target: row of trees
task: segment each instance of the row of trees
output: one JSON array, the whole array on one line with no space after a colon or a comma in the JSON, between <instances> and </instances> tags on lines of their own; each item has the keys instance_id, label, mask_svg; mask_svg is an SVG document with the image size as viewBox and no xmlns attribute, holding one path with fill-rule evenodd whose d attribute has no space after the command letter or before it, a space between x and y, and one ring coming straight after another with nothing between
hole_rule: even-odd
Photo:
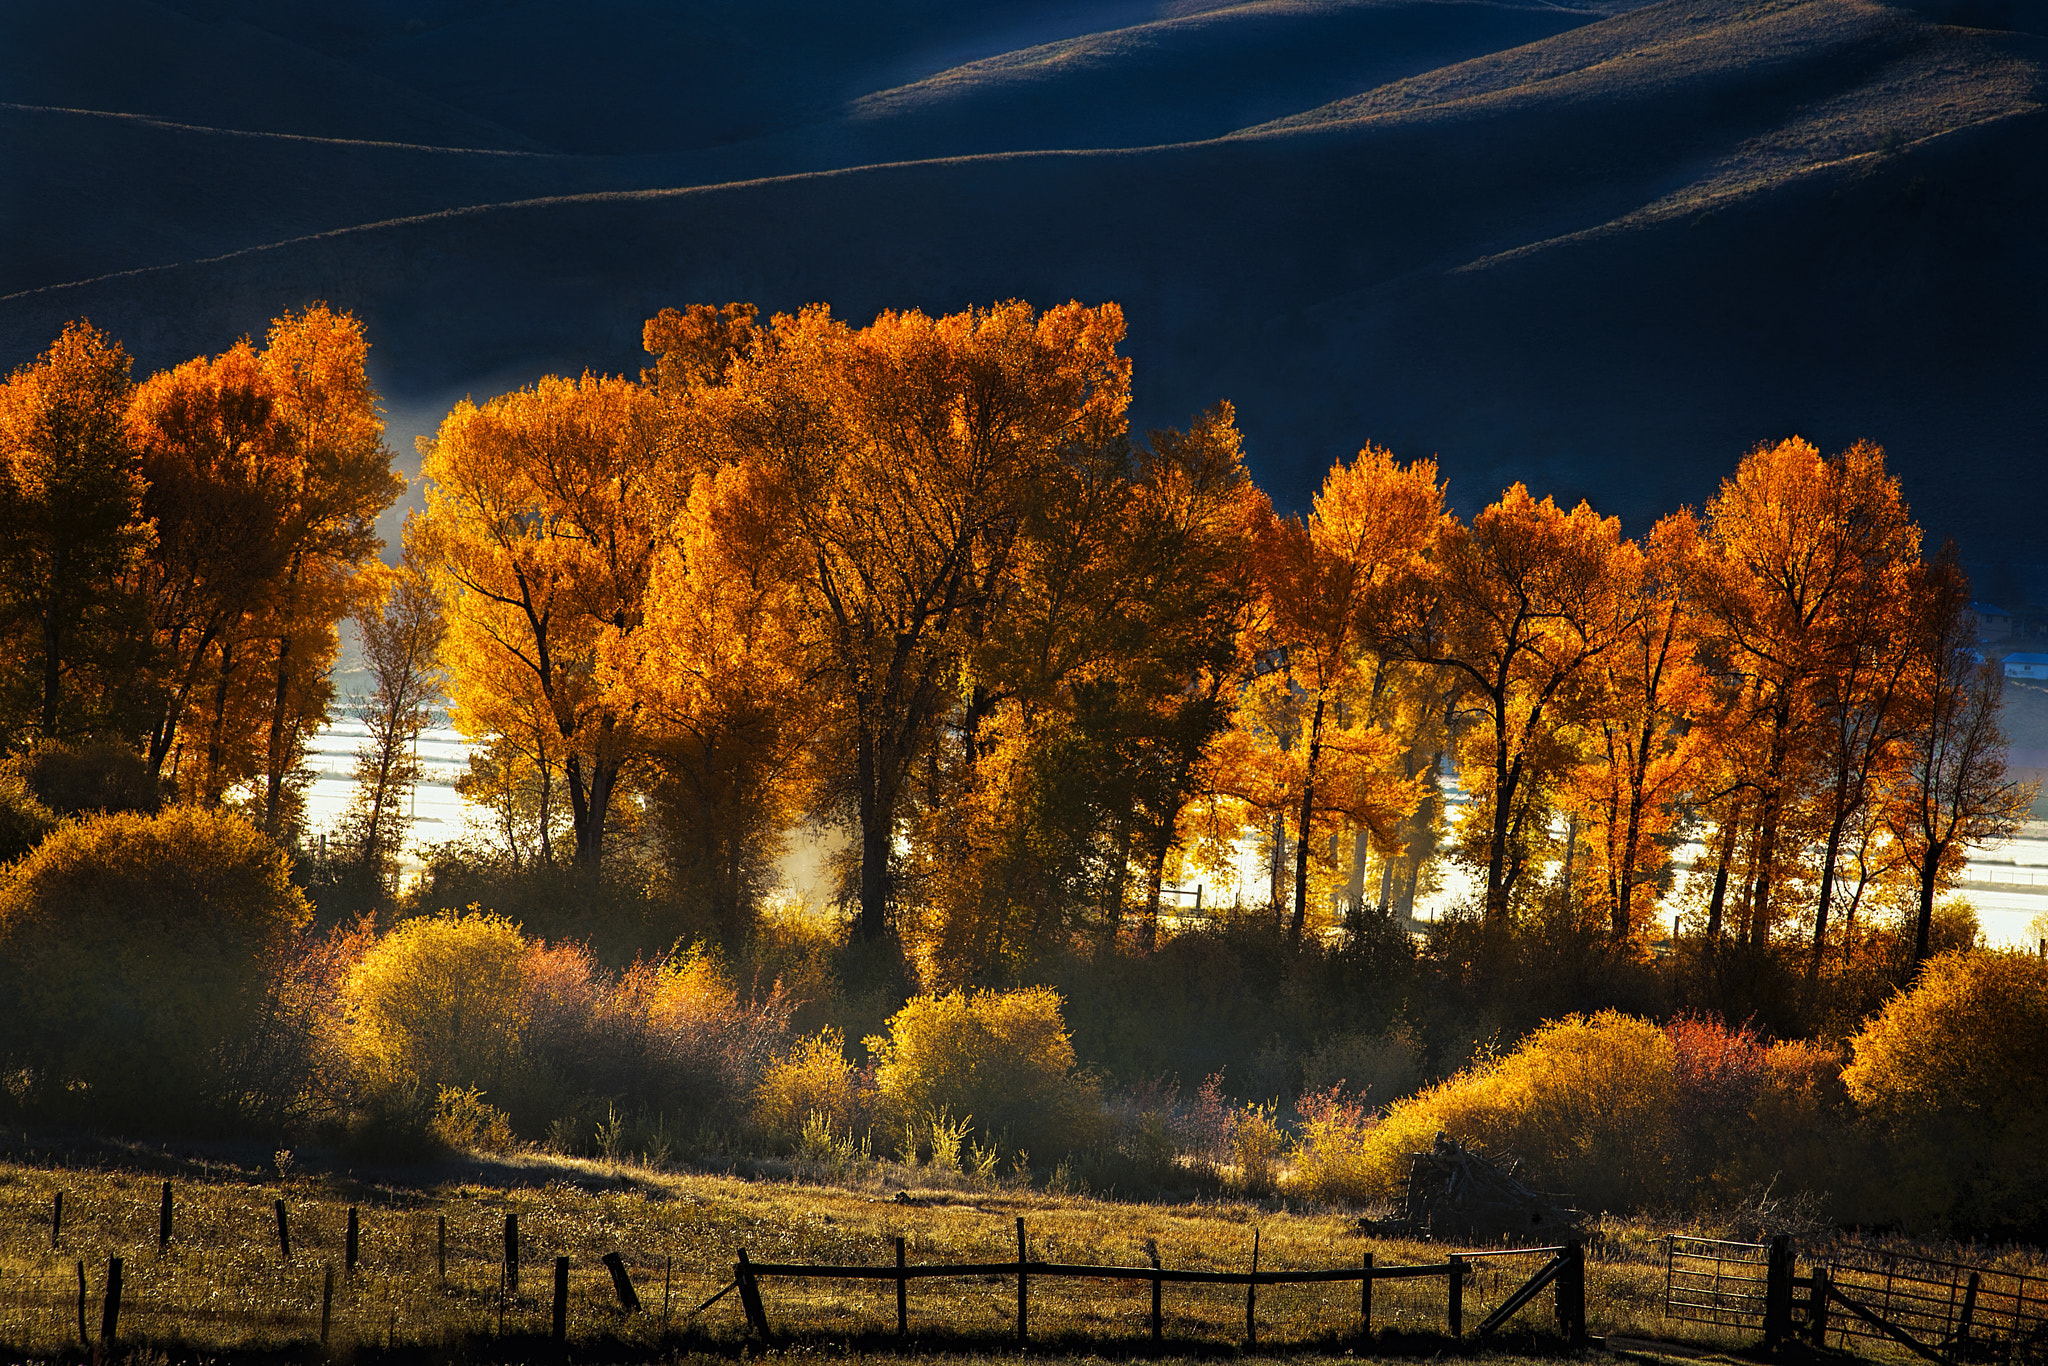
<instances>
[{"instance_id":1,"label":"row of trees","mask_svg":"<svg viewBox=\"0 0 2048 1366\"><path fill-rule=\"evenodd\" d=\"M355 319L318 305L277 319L260 349L249 341L134 382L124 348L81 321L0 386L0 666L0 748L15 754L41 742L116 741L139 756L152 786L198 804L243 803L272 837L293 837L301 818L304 742L328 719L338 624L362 602L380 546L373 522L400 494L365 369L367 344Z\"/></svg>"},{"instance_id":2,"label":"row of trees","mask_svg":"<svg viewBox=\"0 0 2048 1366\"><path fill-rule=\"evenodd\" d=\"M1453 766L1472 799L1450 833L1450 855L1473 870L1489 931L1543 902L1596 921L1616 945L1640 949L1673 882L1672 849L1693 834L1711 851L1703 933L1756 946L1803 932L1810 978L1878 893L1912 905L1924 958L1936 899L1970 846L2009 833L2029 797L2002 772L1997 675L1976 657L1966 586L1950 551L1929 558L1878 447L1825 456L1798 439L1753 451L1702 510L1672 514L1638 542L1583 504L1568 511L1517 486L1465 522L1448 512L1435 465L1370 448L1333 468L1306 515L1280 517L1249 479L1227 404L1182 431L1131 438L1119 310L1011 304L938 318L890 312L857 329L816 307L763 324L747 305L665 311L645 328L655 363L640 379L557 379L453 412L424 450L429 503L407 549L445 607L457 724L484 742L508 837L546 860L562 827L579 862L600 864L627 789L647 796L673 873L741 934L785 832L803 818L855 831L845 882L858 938L906 931L946 981L1004 980L1054 946L1155 942L1164 879L1188 865L1229 866L1255 838L1270 857L1266 900L1297 937L1328 914L1392 914L1425 882L1440 820L1439 773Z\"/></svg>"},{"instance_id":3,"label":"row of trees","mask_svg":"<svg viewBox=\"0 0 2048 1366\"><path fill-rule=\"evenodd\" d=\"M1965 584L1950 552L1930 557L1876 446L1825 456L1798 439L1753 451L1702 510L1673 513L1638 541L1584 504L1568 511L1517 486L1465 521L1450 513L1436 466L1371 447L1333 468L1306 514L1282 517L1249 478L1229 405L1139 441L1126 430L1130 377L1118 308L1009 304L942 317L890 312L857 329L817 307L762 323L748 305L667 310L645 326L653 365L636 380L584 374L457 406L422 448L426 495L395 571L377 565L373 520L397 495L355 320L320 307L279 318L266 339L132 383L121 348L81 323L0 389L0 497L9 534L0 571L0 742L94 738L124 743L184 801L244 803L273 837L292 837L302 742L327 718L337 622L356 612L376 685L347 856L383 879L401 842L407 744L439 694L478 749L463 788L490 809L513 862L592 870L654 847L677 894L703 907L729 941L744 939L788 832L805 821L853 832L840 869L857 939L904 936L941 982L1007 981L1056 948L1156 945L1166 881L1265 851L1266 904L1296 940L1333 919L1384 926L1430 884L1439 847L1472 872L1488 937L1536 913L1596 929L1620 952L1640 952L1674 886L1673 848L1700 837L1711 881L1695 908L1706 940L1762 946L1803 934L1810 981L1878 899L1912 907L1924 958L1936 899L1970 846L2008 833L2029 796L2002 773L1997 676L1976 658ZM1446 829L1440 776L1452 770L1471 799Z\"/></svg>"}]
</instances>

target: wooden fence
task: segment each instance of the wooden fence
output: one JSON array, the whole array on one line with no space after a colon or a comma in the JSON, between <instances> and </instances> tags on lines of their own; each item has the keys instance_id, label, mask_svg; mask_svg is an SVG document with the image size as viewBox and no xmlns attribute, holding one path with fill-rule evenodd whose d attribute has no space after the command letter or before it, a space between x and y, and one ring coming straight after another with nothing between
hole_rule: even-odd
<instances>
[{"instance_id":1,"label":"wooden fence","mask_svg":"<svg viewBox=\"0 0 2048 1366\"><path fill-rule=\"evenodd\" d=\"M1152 1341L1163 1340L1162 1298L1165 1284L1243 1285L1245 1289L1245 1343L1257 1346L1257 1293L1260 1286L1358 1282L1360 1289L1358 1332L1363 1337L1371 1332L1373 1287L1376 1281L1442 1278L1445 1283L1445 1323L1451 1337L1463 1336L1463 1289L1480 1258L1548 1254L1549 1260L1478 1326L1481 1337L1495 1332L1547 1287L1554 1287L1556 1320L1560 1333L1576 1346L1586 1342L1584 1257L1582 1245L1575 1241L1556 1247L1453 1253L1442 1264L1378 1265L1370 1252L1363 1253L1358 1266L1292 1270L1258 1270L1258 1236L1255 1232L1250 1268L1238 1272L1163 1267L1154 1248L1148 1266L1065 1264L1031 1259L1024 1218L1016 1220L1017 1256L1013 1262L907 1264L904 1238L896 1238L893 1266L755 1262L740 1248L731 1283L699 1309L737 1290L751 1330L765 1339L773 1338L760 1283L769 1278L894 1282L898 1336L909 1335L909 1282L940 1278L1015 1277L1017 1342L1029 1342L1030 1283L1034 1279L1083 1279L1149 1282L1151 1291L1149 1325Z\"/></svg>"}]
</instances>

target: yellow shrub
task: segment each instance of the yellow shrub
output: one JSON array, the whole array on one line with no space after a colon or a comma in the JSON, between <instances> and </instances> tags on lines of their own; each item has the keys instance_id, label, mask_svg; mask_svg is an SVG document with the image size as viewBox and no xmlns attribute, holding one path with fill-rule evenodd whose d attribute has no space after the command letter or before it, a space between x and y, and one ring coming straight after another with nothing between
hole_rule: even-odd
<instances>
[{"instance_id":1,"label":"yellow shrub","mask_svg":"<svg viewBox=\"0 0 2048 1366\"><path fill-rule=\"evenodd\" d=\"M1673 1197L1676 1166L1675 1086L1671 1043L1657 1025L1610 1010L1588 1017L1575 1015L1543 1025L1506 1056L1396 1103L1369 1133L1353 1165L1360 1188L1371 1198L1393 1198L1406 1188L1410 1152L1425 1151L1437 1130L1496 1154L1513 1154L1523 1159L1522 1179L1536 1188L1567 1192L1588 1209L1622 1210Z\"/></svg>"},{"instance_id":2,"label":"yellow shrub","mask_svg":"<svg viewBox=\"0 0 2048 1366\"><path fill-rule=\"evenodd\" d=\"M814 1035L799 1039L784 1058L769 1066L756 1092L756 1117L763 1126L787 1138L799 1138L814 1118L835 1139L852 1135L860 1120L859 1073L844 1054L844 1039L839 1030L828 1026Z\"/></svg>"},{"instance_id":3,"label":"yellow shrub","mask_svg":"<svg viewBox=\"0 0 2048 1366\"><path fill-rule=\"evenodd\" d=\"M429 1133L446 1147L460 1151L503 1152L514 1146L508 1115L486 1101L483 1092L475 1088L441 1087Z\"/></svg>"},{"instance_id":4,"label":"yellow shrub","mask_svg":"<svg viewBox=\"0 0 2048 1366\"><path fill-rule=\"evenodd\" d=\"M1376 1119L1366 1105L1345 1099L1340 1087L1332 1087L1328 1092L1303 1098L1301 1124L1289 1188L1302 1196L1327 1202L1359 1204L1383 1197L1385 1185L1374 1165L1374 1148L1371 1139Z\"/></svg>"},{"instance_id":5,"label":"yellow shrub","mask_svg":"<svg viewBox=\"0 0 2048 1366\"><path fill-rule=\"evenodd\" d=\"M362 1080L374 1091L494 1085L515 1066L527 1017L522 967L528 944L517 927L506 920L475 911L459 917L448 914L402 922L377 942L350 973L345 986L344 1048Z\"/></svg>"},{"instance_id":6,"label":"yellow shrub","mask_svg":"<svg viewBox=\"0 0 2048 1366\"><path fill-rule=\"evenodd\" d=\"M165 1126L217 1121L248 1108L264 1029L277 1017L275 989L311 909L291 882L289 858L243 818L223 811L181 807L155 815L124 813L59 825L0 880L0 1062L27 1082L32 1101L106 1121Z\"/></svg>"},{"instance_id":7,"label":"yellow shrub","mask_svg":"<svg viewBox=\"0 0 2048 1366\"><path fill-rule=\"evenodd\" d=\"M916 996L888 1022L889 1036L865 1041L877 1060L876 1083L882 1099L897 1119L919 1122L948 1111L964 1120L971 1116L974 1130L989 1139L1046 1156L1086 1145L1100 1119L1100 1100L1093 1083L1075 1074L1075 1053L1061 1016L1061 997L1049 987L1012 990Z\"/></svg>"},{"instance_id":8,"label":"yellow shrub","mask_svg":"<svg viewBox=\"0 0 2048 1366\"><path fill-rule=\"evenodd\" d=\"M1892 1216L1915 1226L1944 1225L1958 1232L2009 1232L2048 1217L2048 1041L2048 962L2024 953L1953 952L1928 959L1912 988L1894 997L1853 1040L1854 1059L1842 1075L1850 1096L1894 1146L1897 1162L1918 1179L1895 1186Z\"/></svg>"},{"instance_id":9,"label":"yellow shrub","mask_svg":"<svg viewBox=\"0 0 2048 1366\"><path fill-rule=\"evenodd\" d=\"M1237 1187L1250 1193L1261 1195L1271 1192L1276 1186L1280 1159L1287 1143L1276 1119L1274 1105L1247 1104L1237 1111L1232 1134L1232 1156Z\"/></svg>"}]
</instances>

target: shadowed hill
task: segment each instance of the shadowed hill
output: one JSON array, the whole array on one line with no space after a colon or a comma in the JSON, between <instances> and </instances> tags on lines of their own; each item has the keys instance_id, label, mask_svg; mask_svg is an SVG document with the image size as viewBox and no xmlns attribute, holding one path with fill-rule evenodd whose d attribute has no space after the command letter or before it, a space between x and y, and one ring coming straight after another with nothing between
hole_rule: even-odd
<instances>
[{"instance_id":1,"label":"shadowed hill","mask_svg":"<svg viewBox=\"0 0 2048 1366\"><path fill-rule=\"evenodd\" d=\"M1649 7L1343 97L1233 136L1119 150L1019 151L676 189L608 190L592 168L559 159L442 169L468 195L511 181L549 187L528 198L355 227L199 262L0 299L0 346L24 359L80 313L119 334L151 365L218 348L286 306L321 296L367 317L384 386L400 402L556 369L637 368L639 321L663 305L745 298L776 309L822 299L856 322L889 305L949 309L997 298L1121 300L1130 318L1141 423L1176 424L1219 396L1237 401L1257 471L1284 504L1302 501L1331 459L1371 437L1410 455L1440 453L1457 503L1469 513L1514 479L1645 521L1680 502L1704 499L1749 444L1798 432L1830 449L1867 435L1886 444L1930 533L1958 535L1993 597L2048 584L2022 485L2048 464L2048 414L2038 376L2048 368L2048 117L2040 108L2048 45L2035 35L1949 26L1897 7L1843 0L1758 5L1706 0ZM895 92L863 109L949 137L999 125L995 115L940 116L949 100L992 111L1030 103L1012 78L991 73L981 88Z\"/></svg>"}]
</instances>

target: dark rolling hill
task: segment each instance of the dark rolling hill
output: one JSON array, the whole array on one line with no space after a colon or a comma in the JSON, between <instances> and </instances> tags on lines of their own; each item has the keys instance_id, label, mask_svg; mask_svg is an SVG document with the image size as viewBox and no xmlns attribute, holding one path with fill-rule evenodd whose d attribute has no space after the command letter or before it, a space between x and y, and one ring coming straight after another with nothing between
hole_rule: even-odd
<instances>
[{"instance_id":1,"label":"dark rolling hill","mask_svg":"<svg viewBox=\"0 0 2048 1366\"><path fill-rule=\"evenodd\" d=\"M922 4L864 13L805 3L596 7L580 29L568 4L153 5L123 0L193 72L52 76L21 44L59 45L70 8L27 4L2 21L1 108L0 354L18 364L80 314L118 334L151 367L222 347L285 307L322 297L366 317L396 426L429 426L449 396L493 391L550 369L636 369L639 321L662 305L745 297L773 310L820 299L857 321L889 305L944 310L999 298L1121 300L1130 319L1140 424L1176 424L1217 398L1236 402L1258 474L1283 503L1301 504L1331 459L1370 439L1438 457L1468 513L1514 479L1645 522L1708 493L1746 447L1797 432L1831 448L1865 436L1885 443L1929 532L1958 537L1987 594L2048 596L2037 503L2048 460L2048 6L1935 10L1857 0L1673 0L1640 8L1422 0L1226 5ZM219 60L260 67L234 96L202 89ZM304 97L267 115L286 84Z\"/></svg>"}]
</instances>

